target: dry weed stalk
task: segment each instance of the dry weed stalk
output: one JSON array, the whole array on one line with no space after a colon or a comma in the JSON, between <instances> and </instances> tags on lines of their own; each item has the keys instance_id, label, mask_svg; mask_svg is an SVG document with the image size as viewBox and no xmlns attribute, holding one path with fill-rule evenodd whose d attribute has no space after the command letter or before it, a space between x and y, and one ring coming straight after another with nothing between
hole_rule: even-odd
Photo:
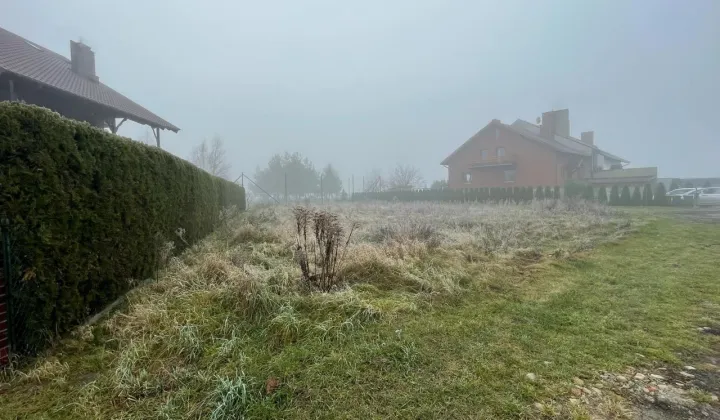
<instances>
[{"instance_id":1,"label":"dry weed stalk","mask_svg":"<svg viewBox=\"0 0 720 420\"><path fill-rule=\"evenodd\" d=\"M298 206L293 209L296 231L296 247L295 258L301 270L302 278L306 285L325 292L332 290L340 282L337 274L338 268L344 257L356 225L352 225L346 237L343 228L340 223L337 215L327 211L310 209L306 207Z\"/></svg>"}]
</instances>

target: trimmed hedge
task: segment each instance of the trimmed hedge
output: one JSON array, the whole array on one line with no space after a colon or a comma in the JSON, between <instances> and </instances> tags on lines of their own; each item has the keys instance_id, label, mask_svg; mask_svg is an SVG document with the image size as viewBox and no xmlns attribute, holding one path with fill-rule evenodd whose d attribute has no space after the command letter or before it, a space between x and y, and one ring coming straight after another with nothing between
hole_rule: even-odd
<instances>
[{"instance_id":1,"label":"trimmed hedge","mask_svg":"<svg viewBox=\"0 0 720 420\"><path fill-rule=\"evenodd\" d=\"M11 313L16 352L31 353L44 347L48 340L72 327L103 308L131 287L130 279L151 278L159 265L159 248L166 241L175 240L176 245L183 245L175 232L184 228L183 238L189 245L210 233L219 220L221 209L233 205L244 209L245 193L243 187L216 177L165 151L114 135L86 124L66 119L44 108L16 103L2 102L0 108L0 214L10 220L11 252Z\"/></svg>"},{"instance_id":2,"label":"trimmed hedge","mask_svg":"<svg viewBox=\"0 0 720 420\"><path fill-rule=\"evenodd\" d=\"M435 190L429 189L419 190L354 193L351 198L352 201L407 201L472 202L490 202L509 201L517 203L524 203L536 199L541 200L568 197L560 193L560 187L525 187L503 188L449 189ZM616 185L609 189L603 186L598 187L597 196L594 188L590 185L573 184L570 198L580 198L614 206L680 205L688 205L687 201L680 203L672 203L667 198L662 184L658 184L654 199L650 184L644 185L644 193L637 186L631 194L628 186L620 188Z\"/></svg>"}]
</instances>

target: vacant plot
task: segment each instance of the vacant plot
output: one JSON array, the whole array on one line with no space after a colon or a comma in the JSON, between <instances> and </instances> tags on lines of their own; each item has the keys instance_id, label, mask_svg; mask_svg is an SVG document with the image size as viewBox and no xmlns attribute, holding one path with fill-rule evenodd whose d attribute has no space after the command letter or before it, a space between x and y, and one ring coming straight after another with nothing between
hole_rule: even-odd
<instances>
[{"instance_id":1,"label":"vacant plot","mask_svg":"<svg viewBox=\"0 0 720 420\"><path fill-rule=\"evenodd\" d=\"M358 223L339 267L341 285L327 294L304 288L295 253L295 224L290 208L255 209L222 227L214 236L169 262L157 282L132 291L124 308L95 326L81 328L46 355L0 377L0 416L7 418L337 418L447 418L628 417L651 400L635 394L640 378L662 368L671 373L693 363L695 380L714 374L713 348L720 343L717 336L698 331L698 327L717 328L720 299L716 256L720 248L720 227L676 219L671 214L625 213L594 204L547 201L525 205L367 204L326 207L337 214L346 229ZM689 400L712 411L713 386L685 379L683 385ZM669 386L654 378L648 387Z\"/></svg>"}]
</instances>

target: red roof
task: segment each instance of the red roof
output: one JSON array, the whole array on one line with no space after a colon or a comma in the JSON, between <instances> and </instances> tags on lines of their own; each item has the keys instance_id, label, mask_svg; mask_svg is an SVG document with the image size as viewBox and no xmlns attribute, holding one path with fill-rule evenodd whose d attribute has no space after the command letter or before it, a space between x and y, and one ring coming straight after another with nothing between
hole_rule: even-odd
<instances>
[{"instance_id":1,"label":"red roof","mask_svg":"<svg viewBox=\"0 0 720 420\"><path fill-rule=\"evenodd\" d=\"M591 146L583 143L580 140L572 138L568 139L561 136L555 135L555 139L547 139L539 135L539 127L533 126L538 129L538 133L534 133L525 127L531 123L519 120L511 125L504 124L498 120L492 120L489 124L479 131L454 151L441 162L441 165L448 165L450 160L475 140L478 135L488 128L493 127L504 129L510 131L530 140L546 145L560 152L584 156L591 156L593 150L598 153L602 154L611 159L627 162L628 161L601 150L595 146ZM557 141L560 139L567 140L564 142Z\"/></svg>"},{"instance_id":2,"label":"red roof","mask_svg":"<svg viewBox=\"0 0 720 420\"><path fill-rule=\"evenodd\" d=\"M176 132L180 129L109 87L100 82L91 80L72 71L70 60L63 56L31 42L0 27L0 71L6 71L73 95L117 111L119 115L140 123Z\"/></svg>"}]
</instances>

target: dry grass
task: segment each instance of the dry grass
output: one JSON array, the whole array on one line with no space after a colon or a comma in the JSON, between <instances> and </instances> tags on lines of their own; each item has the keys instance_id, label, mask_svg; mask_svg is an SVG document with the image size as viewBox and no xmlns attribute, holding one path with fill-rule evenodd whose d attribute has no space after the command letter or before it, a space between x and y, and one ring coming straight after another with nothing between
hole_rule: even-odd
<instances>
[{"instance_id":1,"label":"dry grass","mask_svg":"<svg viewBox=\"0 0 720 420\"><path fill-rule=\"evenodd\" d=\"M450 302L465 291L494 290L518 286L507 282L505 274L512 273L513 282L521 282L526 268L544 259L562 258L626 234L630 226L626 216L603 206L581 202L538 201L528 205L503 204L493 205L374 203L327 205L322 210L338 215L338 227L357 227L337 274L340 286L330 293L310 292L301 286L302 273L294 259L298 230L291 209L280 207L258 208L226 221L215 235L169 261L156 282L130 292L126 308L88 331L81 331L71 339L79 348L102 348L104 364L93 380L69 389L75 404L63 405L61 412L68 418L120 416L127 418L235 418L238 412L252 416L252 410L282 409L287 402L281 388L274 395L264 395L262 378L237 373L259 374L262 361L275 350L303 343L338 343L372 323L391 322L399 316L422 311L438 302ZM67 376L67 364L48 358L25 372L15 371L7 381L41 383ZM401 340L382 348L391 362L411 367L417 361L415 343ZM346 361L349 370L354 362Z\"/></svg>"}]
</instances>

